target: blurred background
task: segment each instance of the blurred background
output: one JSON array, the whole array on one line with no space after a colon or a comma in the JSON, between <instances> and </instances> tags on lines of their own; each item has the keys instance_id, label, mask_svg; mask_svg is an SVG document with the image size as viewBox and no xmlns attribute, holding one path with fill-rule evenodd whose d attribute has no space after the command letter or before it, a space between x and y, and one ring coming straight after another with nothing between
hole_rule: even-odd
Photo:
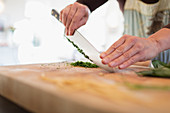
<instances>
[{"instance_id":1,"label":"blurred background","mask_svg":"<svg viewBox=\"0 0 170 113\"><path fill-rule=\"evenodd\" d=\"M83 60L83 56L79 54L75 48L63 37L64 33L64 26L53 17L51 15L51 9L55 9L60 11L68 5L75 2L75 0L0 0L0 66L9 65L27 64L38 63L46 63L66 61ZM122 36L124 28L123 27L124 20L123 15L119 9L119 4L118 6L117 0L110 0L105 4L96 10L91 14L89 19L86 25L78 29L100 52L104 51L109 48L112 44Z\"/></svg>"}]
</instances>

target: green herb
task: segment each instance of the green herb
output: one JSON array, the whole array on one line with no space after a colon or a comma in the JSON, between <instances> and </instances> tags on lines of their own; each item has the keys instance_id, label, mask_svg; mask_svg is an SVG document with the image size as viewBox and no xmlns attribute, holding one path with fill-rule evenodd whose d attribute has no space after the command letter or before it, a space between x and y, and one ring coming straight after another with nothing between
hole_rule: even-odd
<instances>
[{"instance_id":1,"label":"green herb","mask_svg":"<svg viewBox=\"0 0 170 113\"><path fill-rule=\"evenodd\" d=\"M90 56L88 56L84 53L82 49L81 49L72 41L68 38L66 37L67 40L71 43L72 43L75 48L77 48L77 49L80 53L84 55L84 57L88 59L93 62L89 57ZM64 34L64 36L65 36L65 35Z\"/></svg>"},{"instance_id":2,"label":"green herb","mask_svg":"<svg viewBox=\"0 0 170 113\"><path fill-rule=\"evenodd\" d=\"M149 76L153 77L157 77L170 78L170 68L167 68L164 67L160 68L152 69L148 71L142 71L137 73L138 75Z\"/></svg>"},{"instance_id":3,"label":"green herb","mask_svg":"<svg viewBox=\"0 0 170 113\"><path fill-rule=\"evenodd\" d=\"M170 63L168 64L165 63L158 60L153 60L152 63L154 67L154 68L158 68L165 67L170 68Z\"/></svg>"},{"instance_id":4,"label":"green herb","mask_svg":"<svg viewBox=\"0 0 170 113\"><path fill-rule=\"evenodd\" d=\"M153 77L157 77L170 78L170 64L166 64L162 62L156 60L155 59L152 63L155 68L153 69L152 67L149 71L145 71L137 72L138 75L149 76Z\"/></svg>"},{"instance_id":5,"label":"green herb","mask_svg":"<svg viewBox=\"0 0 170 113\"><path fill-rule=\"evenodd\" d=\"M91 68L97 68L99 67L95 64L91 64L93 63L87 62L78 61L74 63L72 63L69 65L76 66L84 67Z\"/></svg>"},{"instance_id":6,"label":"green herb","mask_svg":"<svg viewBox=\"0 0 170 113\"><path fill-rule=\"evenodd\" d=\"M170 91L170 86L160 86L152 85L148 85L134 84L126 82L125 85L129 88L135 90L142 90L146 89L157 90L166 90Z\"/></svg>"}]
</instances>

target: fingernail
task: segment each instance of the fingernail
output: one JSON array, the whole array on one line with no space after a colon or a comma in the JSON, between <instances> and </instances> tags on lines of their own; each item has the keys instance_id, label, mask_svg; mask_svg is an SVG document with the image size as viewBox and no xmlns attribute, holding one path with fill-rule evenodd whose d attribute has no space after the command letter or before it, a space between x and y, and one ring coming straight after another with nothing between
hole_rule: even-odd
<instances>
[{"instance_id":1,"label":"fingernail","mask_svg":"<svg viewBox=\"0 0 170 113\"><path fill-rule=\"evenodd\" d=\"M67 29L67 35L69 35L69 31Z\"/></svg>"},{"instance_id":2,"label":"fingernail","mask_svg":"<svg viewBox=\"0 0 170 113\"><path fill-rule=\"evenodd\" d=\"M123 64L119 66L119 69L122 69L126 66Z\"/></svg>"},{"instance_id":3,"label":"fingernail","mask_svg":"<svg viewBox=\"0 0 170 113\"><path fill-rule=\"evenodd\" d=\"M108 60L107 58L104 58L102 61L103 64L107 64Z\"/></svg>"},{"instance_id":4,"label":"fingernail","mask_svg":"<svg viewBox=\"0 0 170 113\"><path fill-rule=\"evenodd\" d=\"M106 53L104 52L100 54L100 58L102 58L103 59L106 55Z\"/></svg>"}]
</instances>

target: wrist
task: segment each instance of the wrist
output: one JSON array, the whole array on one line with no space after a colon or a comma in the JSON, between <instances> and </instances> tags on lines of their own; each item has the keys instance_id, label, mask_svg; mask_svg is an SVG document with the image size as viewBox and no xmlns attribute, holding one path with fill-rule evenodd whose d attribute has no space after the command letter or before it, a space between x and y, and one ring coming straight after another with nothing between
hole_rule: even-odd
<instances>
[{"instance_id":1,"label":"wrist","mask_svg":"<svg viewBox=\"0 0 170 113\"><path fill-rule=\"evenodd\" d=\"M170 29L166 28L163 28L161 29L155 33L148 37L148 39L153 41L156 45L156 48L158 48L158 52L161 52L165 50L170 49Z\"/></svg>"},{"instance_id":2,"label":"wrist","mask_svg":"<svg viewBox=\"0 0 170 113\"><path fill-rule=\"evenodd\" d=\"M158 39L151 37L153 38L150 37L146 39L149 40L151 43L150 47L151 46L155 49L156 53L157 54L158 54L162 51L161 46L159 40L156 40Z\"/></svg>"}]
</instances>

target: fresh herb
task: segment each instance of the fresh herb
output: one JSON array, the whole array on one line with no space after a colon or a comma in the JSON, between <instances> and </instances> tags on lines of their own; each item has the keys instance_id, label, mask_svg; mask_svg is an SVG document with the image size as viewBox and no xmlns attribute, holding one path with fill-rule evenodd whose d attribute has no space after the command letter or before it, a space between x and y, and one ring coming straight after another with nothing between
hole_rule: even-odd
<instances>
[{"instance_id":1,"label":"fresh herb","mask_svg":"<svg viewBox=\"0 0 170 113\"><path fill-rule=\"evenodd\" d=\"M136 73L139 75L147 76L156 77L169 78L170 78L170 68L167 68L163 67L165 68L160 68L152 69L148 71L143 71Z\"/></svg>"},{"instance_id":2,"label":"fresh herb","mask_svg":"<svg viewBox=\"0 0 170 113\"><path fill-rule=\"evenodd\" d=\"M84 55L84 57L88 59L93 62L89 57L90 56L88 56L84 53L82 49L81 49L72 41L68 38L66 37L67 40L71 43L72 43L75 48L77 48L77 49L80 53ZM64 36L65 36L65 35L64 34Z\"/></svg>"},{"instance_id":3,"label":"fresh herb","mask_svg":"<svg viewBox=\"0 0 170 113\"><path fill-rule=\"evenodd\" d=\"M170 63L168 64L165 63L158 60L153 60L152 63L154 67L154 68L158 68L165 67L170 68Z\"/></svg>"},{"instance_id":4,"label":"fresh herb","mask_svg":"<svg viewBox=\"0 0 170 113\"><path fill-rule=\"evenodd\" d=\"M72 63L69 65L76 66L84 67L91 68L97 68L99 67L95 64L93 64L89 62L78 61L73 63Z\"/></svg>"},{"instance_id":5,"label":"fresh herb","mask_svg":"<svg viewBox=\"0 0 170 113\"><path fill-rule=\"evenodd\" d=\"M152 67L150 70L146 71L137 72L138 75L148 76L155 77L170 78L170 64L166 64L162 62L156 60L155 59L152 63L155 68L153 69Z\"/></svg>"}]
</instances>

